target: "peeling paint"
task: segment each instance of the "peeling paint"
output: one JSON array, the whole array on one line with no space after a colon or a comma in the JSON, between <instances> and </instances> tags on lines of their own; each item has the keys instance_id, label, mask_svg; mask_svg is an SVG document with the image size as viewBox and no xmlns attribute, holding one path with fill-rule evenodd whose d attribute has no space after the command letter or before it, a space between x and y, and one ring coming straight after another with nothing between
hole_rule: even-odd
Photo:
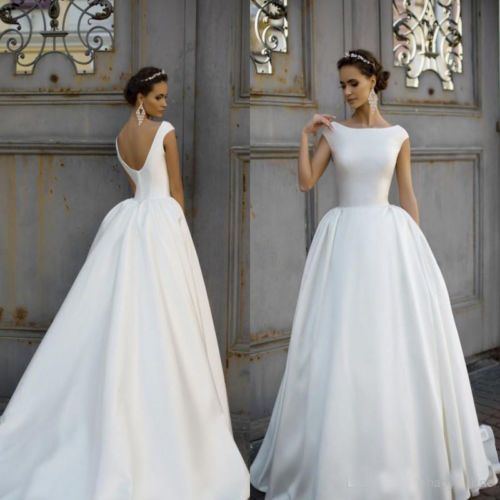
<instances>
[{"instance_id":1,"label":"peeling paint","mask_svg":"<svg viewBox=\"0 0 500 500\"><path fill-rule=\"evenodd\" d=\"M228 355L228 357L241 358L239 359L247 357L247 355L246 353L236 352L229 352Z\"/></svg>"},{"instance_id":2,"label":"peeling paint","mask_svg":"<svg viewBox=\"0 0 500 500\"><path fill-rule=\"evenodd\" d=\"M289 336L289 332L287 332L282 330L270 329L269 330L265 330L249 334L250 336L251 342L262 342L274 340L282 338L285 338Z\"/></svg>"},{"instance_id":3,"label":"peeling paint","mask_svg":"<svg viewBox=\"0 0 500 500\"><path fill-rule=\"evenodd\" d=\"M17 306L14 311L13 314L13 318L16 326L18 326L24 323L28 315L28 311L25 307L21 306Z\"/></svg>"}]
</instances>

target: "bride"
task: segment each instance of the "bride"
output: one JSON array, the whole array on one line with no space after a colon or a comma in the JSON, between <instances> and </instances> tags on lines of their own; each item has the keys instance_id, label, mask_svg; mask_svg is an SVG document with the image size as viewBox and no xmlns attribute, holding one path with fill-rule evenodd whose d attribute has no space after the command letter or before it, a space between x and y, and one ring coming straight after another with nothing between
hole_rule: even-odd
<instances>
[{"instance_id":1,"label":"bride","mask_svg":"<svg viewBox=\"0 0 500 500\"><path fill-rule=\"evenodd\" d=\"M304 127L299 155L299 185L304 192L314 187L332 158L338 179L339 206L328 211L319 224L306 260L294 318L286 366L266 436L251 467L251 483L273 500L464 500L484 486L497 484L498 457L486 457L466 368L445 282L431 250L418 224L419 214L411 180L409 135L402 126L388 124L377 109L377 93L386 87L389 75L369 51L359 50L348 52L337 64L344 96L355 112L344 124L332 120L333 116L316 114ZM388 203L388 193L394 170L397 176L401 207ZM323 136L311 161L308 150L308 134L314 133L323 126Z\"/></svg>"},{"instance_id":2,"label":"bride","mask_svg":"<svg viewBox=\"0 0 500 500\"><path fill-rule=\"evenodd\" d=\"M232 437L229 411L220 356L203 278L183 210L183 192L174 126L167 121L155 122L151 118L160 118L167 107L168 82L164 70L146 66L131 78L124 92L133 112L116 139L116 151L134 189L134 196L119 203L104 216L83 266L22 377L0 420L0 500L247 500L249 493L248 471Z\"/></svg>"}]
</instances>

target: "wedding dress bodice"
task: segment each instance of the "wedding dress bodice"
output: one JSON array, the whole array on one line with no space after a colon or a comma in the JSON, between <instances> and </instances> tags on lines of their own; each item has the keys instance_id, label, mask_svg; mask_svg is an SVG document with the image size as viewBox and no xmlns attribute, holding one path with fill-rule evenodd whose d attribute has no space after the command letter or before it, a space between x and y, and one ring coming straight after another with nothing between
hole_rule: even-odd
<instances>
[{"instance_id":1,"label":"wedding dress bodice","mask_svg":"<svg viewBox=\"0 0 500 500\"><path fill-rule=\"evenodd\" d=\"M403 141L409 136L404 128L398 125L382 128L353 128L332 121L333 130L326 129L322 132L331 147L333 162L337 177L337 186L340 206L369 205L388 205L388 194L397 158Z\"/></svg>"},{"instance_id":2,"label":"wedding dress bodice","mask_svg":"<svg viewBox=\"0 0 500 500\"><path fill-rule=\"evenodd\" d=\"M165 153L163 149L163 139L167 133L174 129L171 123L166 121L162 121L156 132L151 146L143 166L139 169L134 169L125 163L120 154L118 149L117 140L115 142L117 157L124 168L136 185L135 198L138 202L147 199L170 197L168 174L166 164Z\"/></svg>"}]
</instances>

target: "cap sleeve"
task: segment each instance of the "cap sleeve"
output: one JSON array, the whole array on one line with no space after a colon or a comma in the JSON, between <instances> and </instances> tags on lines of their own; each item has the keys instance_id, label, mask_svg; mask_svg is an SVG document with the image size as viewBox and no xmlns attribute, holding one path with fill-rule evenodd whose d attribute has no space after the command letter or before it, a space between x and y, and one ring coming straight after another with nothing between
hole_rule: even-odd
<instances>
[{"instance_id":1,"label":"cap sleeve","mask_svg":"<svg viewBox=\"0 0 500 500\"><path fill-rule=\"evenodd\" d=\"M405 128L404 128L400 126L401 132L401 142L404 142L408 137L409 139L409 135Z\"/></svg>"},{"instance_id":2,"label":"cap sleeve","mask_svg":"<svg viewBox=\"0 0 500 500\"><path fill-rule=\"evenodd\" d=\"M165 135L171 131L171 130L175 130L175 128L170 122L166 121L164 121L164 132L163 130L164 135Z\"/></svg>"},{"instance_id":3,"label":"cap sleeve","mask_svg":"<svg viewBox=\"0 0 500 500\"><path fill-rule=\"evenodd\" d=\"M322 127L321 134L322 135L324 136L330 146L330 147L332 150L334 146L333 141L333 131L326 127Z\"/></svg>"}]
</instances>

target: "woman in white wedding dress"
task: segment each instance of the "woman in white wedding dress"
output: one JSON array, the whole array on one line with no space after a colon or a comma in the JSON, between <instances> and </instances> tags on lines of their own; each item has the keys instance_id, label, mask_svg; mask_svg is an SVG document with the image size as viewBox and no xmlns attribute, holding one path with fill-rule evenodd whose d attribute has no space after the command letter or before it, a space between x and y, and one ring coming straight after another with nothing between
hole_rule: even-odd
<instances>
[{"instance_id":1,"label":"woman in white wedding dress","mask_svg":"<svg viewBox=\"0 0 500 500\"><path fill-rule=\"evenodd\" d=\"M167 121L155 122L150 117L160 118L165 110L168 88L165 71L146 66L129 80L124 94L134 110L116 140L116 151L136 194L116 205L104 217L80 272L16 388L0 422L0 500L247 500L249 495L249 473L233 439L223 373L214 327L199 263L183 211L182 186L174 127Z\"/></svg>"},{"instance_id":2,"label":"woman in white wedding dress","mask_svg":"<svg viewBox=\"0 0 500 500\"><path fill-rule=\"evenodd\" d=\"M333 116L316 114L303 129L299 161L299 185L304 192L314 187L332 157L336 172L339 205L327 212L318 226L305 265L293 324L286 366L266 435L251 469L251 483L266 494L265 500L465 500L484 486L497 484L498 457L487 455L482 440L466 368L445 282L432 252L418 224L419 215L411 180L409 138L403 126L388 124L378 111L376 93L386 87L389 75L369 51L351 51L338 61L342 90L355 113L343 124L333 121ZM396 169L401 207L388 203L388 191ZM314 157L310 161L307 135L314 132L325 126Z\"/></svg>"}]
</instances>

